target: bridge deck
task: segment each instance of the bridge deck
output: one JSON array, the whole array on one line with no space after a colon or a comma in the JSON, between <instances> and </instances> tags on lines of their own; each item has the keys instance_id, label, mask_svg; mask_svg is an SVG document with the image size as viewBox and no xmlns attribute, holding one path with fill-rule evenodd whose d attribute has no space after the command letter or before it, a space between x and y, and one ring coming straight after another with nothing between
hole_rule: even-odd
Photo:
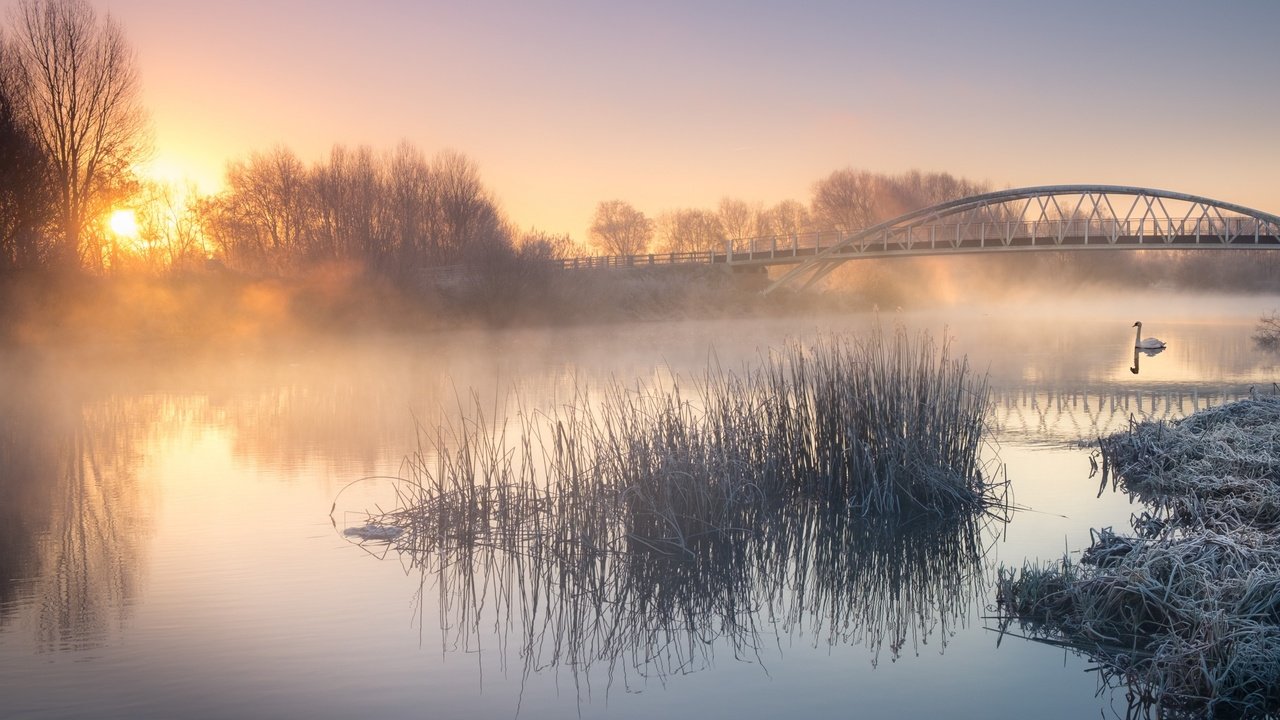
<instances>
[{"instance_id":1,"label":"bridge deck","mask_svg":"<svg viewBox=\"0 0 1280 720\"><path fill-rule=\"evenodd\" d=\"M1036 237L993 238L967 237L949 240L911 241L896 239L851 244L832 250L830 260L836 262L862 257L920 256L982 252L1053 251L1136 249L1162 250L1173 249L1249 249L1280 248L1280 235L1250 235L1225 243L1217 238L1191 234L1156 237L1147 235ZM838 245L838 237L833 233L828 244L801 245L792 243L776 244L772 238L743 242L740 249L691 253L653 253L624 256L597 256L573 258L558 261L563 269L578 269L695 264L726 264L738 266L770 266L793 265L809 261Z\"/></svg>"}]
</instances>

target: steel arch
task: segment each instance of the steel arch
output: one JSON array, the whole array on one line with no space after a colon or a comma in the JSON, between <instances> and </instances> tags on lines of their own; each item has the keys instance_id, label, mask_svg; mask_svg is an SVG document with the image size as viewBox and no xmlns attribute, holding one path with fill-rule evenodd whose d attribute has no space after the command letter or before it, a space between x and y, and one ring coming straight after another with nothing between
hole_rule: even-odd
<instances>
[{"instance_id":1,"label":"steel arch","mask_svg":"<svg viewBox=\"0 0 1280 720\"><path fill-rule=\"evenodd\" d=\"M1134 186L1110 185L1051 185L1002 190L958 199L913 211L842 237L838 242L819 250L767 287L766 294L811 272L805 286L817 281L841 264L855 258L977 252L1105 248L1280 247L1280 217L1239 205L1192 194ZM1170 212L1164 201L1180 203L1186 210L1180 215ZM938 228L944 228L948 237L937 238ZM929 238L919 237L927 228Z\"/></svg>"}]
</instances>

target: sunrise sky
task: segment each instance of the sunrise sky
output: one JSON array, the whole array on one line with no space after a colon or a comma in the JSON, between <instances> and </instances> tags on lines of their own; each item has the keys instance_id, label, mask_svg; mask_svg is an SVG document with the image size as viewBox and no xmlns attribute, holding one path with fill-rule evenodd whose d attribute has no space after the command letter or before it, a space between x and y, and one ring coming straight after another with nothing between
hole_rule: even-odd
<instances>
[{"instance_id":1,"label":"sunrise sky","mask_svg":"<svg viewBox=\"0 0 1280 720\"><path fill-rule=\"evenodd\" d=\"M597 201L626 199L650 215L681 207L713 206L723 195L771 204L788 197L807 201L812 181L847 165L882 172L949 171L1000 187L1081 182L1136 184L1188 192L1280 213L1280 93L1279 2L1271 1L881 2L602 2L321 0L184 2L168 0L92 0L119 21L136 50L157 141L152 174L196 180L204 191L217 191L225 162L283 143L309 162L323 158L335 142L388 149L407 139L429 154L448 147L467 153L515 223L582 238Z\"/></svg>"}]
</instances>

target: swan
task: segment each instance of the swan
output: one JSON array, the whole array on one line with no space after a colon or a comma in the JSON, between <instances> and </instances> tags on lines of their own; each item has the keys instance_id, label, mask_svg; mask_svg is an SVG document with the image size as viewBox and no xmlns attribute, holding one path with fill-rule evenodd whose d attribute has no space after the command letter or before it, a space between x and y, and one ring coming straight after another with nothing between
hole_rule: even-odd
<instances>
[{"instance_id":1,"label":"swan","mask_svg":"<svg viewBox=\"0 0 1280 720\"><path fill-rule=\"evenodd\" d=\"M1142 325L1141 320L1134 323L1133 327L1137 329L1135 335L1135 348L1146 349L1162 349L1166 347L1166 343L1154 337L1141 339Z\"/></svg>"}]
</instances>

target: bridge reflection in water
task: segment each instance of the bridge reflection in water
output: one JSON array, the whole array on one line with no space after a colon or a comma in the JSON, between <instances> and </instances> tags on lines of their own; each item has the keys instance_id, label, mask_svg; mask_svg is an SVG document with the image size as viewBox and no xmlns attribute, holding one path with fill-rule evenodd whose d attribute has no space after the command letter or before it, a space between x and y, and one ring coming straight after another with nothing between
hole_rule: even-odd
<instances>
[{"instance_id":1,"label":"bridge reflection in water","mask_svg":"<svg viewBox=\"0 0 1280 720\"><path fill-rule=\"evenodd\" d=\"M1194 385L1160 385L1145 387L1099 384L1095 386L1061 387L1031 385L1009 389L993 388L995 426L1001 436L1021 441L1056 443L1095 440L1099 437L1127 429L1131 421L1175 420L1200 410L1247 398L1253 391L1270 392L1272 388L1258 388L1252 385L1226 384L1216 386Z\"/></svg>"}]
</instances>

